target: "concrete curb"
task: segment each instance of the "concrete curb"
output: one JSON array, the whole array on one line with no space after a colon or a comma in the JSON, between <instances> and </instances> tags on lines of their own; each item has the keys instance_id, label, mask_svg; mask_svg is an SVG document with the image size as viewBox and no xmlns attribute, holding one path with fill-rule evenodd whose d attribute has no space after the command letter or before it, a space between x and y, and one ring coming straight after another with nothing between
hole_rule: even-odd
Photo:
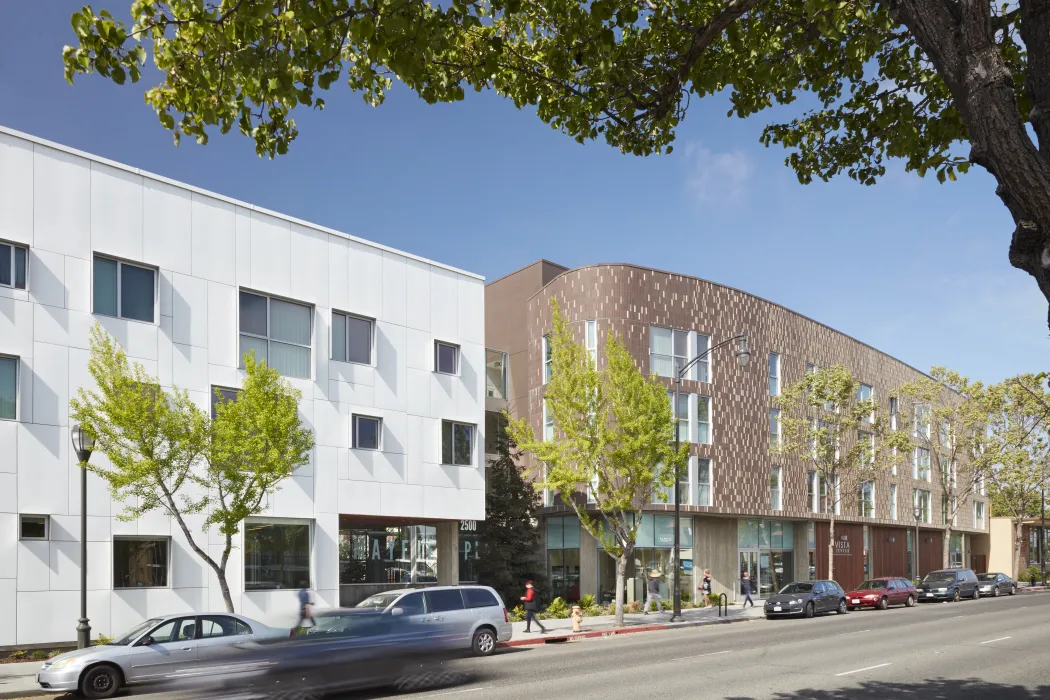
<instances>
[{"instance_id":1,"label":"concrete curb","mask_svg":"<svg viewBox=\"0 0 1050 700\"><path fill-rule=\"evenodd\" d=\"M661 631L689 628L712 625L736 623L761 619L757 617L733 617L729 618L646 625L562 634L544 635L540 632L537 636L524 639L513 639L507 642L499 642L498 647L503 648L527 646L554 643L574 642L588 639L603 638L635 633Z\"/></svg>"}]
</instances>

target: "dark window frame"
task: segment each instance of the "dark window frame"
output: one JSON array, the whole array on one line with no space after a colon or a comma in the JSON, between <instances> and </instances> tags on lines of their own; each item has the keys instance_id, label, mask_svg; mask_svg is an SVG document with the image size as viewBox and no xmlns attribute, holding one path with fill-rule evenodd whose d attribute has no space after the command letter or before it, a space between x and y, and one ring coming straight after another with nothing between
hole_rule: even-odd
<instances>
[{"instance_id":1,"label":"dark window frame","mask_svg":"<svg viewBox=\"0 0 1050 700\"><path fill-rule=\"evenodd\" d=\"M19 527L18 538L21 541L50 541L50 515L44 514L38 514L20 513L18 527ZM44 534L42 537L26 536L25 531L25 518L41 518L44 529Z\"/></svg>"},{"instance_id":2,"label":"dark window frame","mask_svg":"<svg viewBox=\"0 0 1050 700\"><path fill-rule=\"evenodd\" d=\"M164 589L170 589L172 585L172 540L171 536L114 535L112 539L112 571L113 575L112 586L113 590ZM124 578L123 573L126 567L122 567L118 576L118 568L117 546L118 542L143 542L164 543L164 559L163 563L164 581L161 585L118 585L118 580Z\"/></svg>"},{"instance_id":3,"label":"dark window frame","mask_svg":"<svg viewBox=\"0 0 1050 700\"><path fill-rule=\"evenodd\" d=\"M477 425L460 421L446 420L442 420L441 433L441 464L445 466L474 466L474 457L477 447ZM457 461L456 446L456 428L468 427L470 431L470 447L467 462ZM445 462L445 441L446 437L445 428L446 425L451 426L451 444L449 448L451 455L451 460Z\"/></svg>"},{"instance_id":4,"label":"dark window frame","mask_svg":"<svg viewBox=\"0 0 1050 700\"><path fill-rule=\"evenodd\" d=\"M352 414L351 419L351 426L352 430L351 441L352 449L357 449L375 451L382 451L383 445L383 421L382 417L359 414ZM358 420L374 421L376 424L376 444L374 447L370 446L362 446L359 442Z\"/></svg>"},{"instance_id":5,"label":"dark window frame","mask_svg":"<svg viewBox=\"0 0 1050 700\"><path fill-rule=\"evenodd\" d=\"M303 580L311 587L314 574L313 547L313 529L311 521L299 519L289 519L285 521L278 519L263 518L245 521L243 540L243 579L245 592L280 590L297 590ZM289 563L283 559L269 566L263 561L250 561L249 544L249 533L264 528L306 528L306 553L292 553L293 557L305 558L306 573L289 568ZM264 581L257 574L262 571L278 571L279 575ZM249 582L249 567L253 567L253 581ZM277 577L286 580L276 581ZM286 535L283 544L287 544Z\"/></svg>"},{"instance_id":6,"label":"dark window frame","mask_svg":"<svg viewBox=\"0 0 1050 700\"><path fill-rule=\"evenodd\" d=\"M158 325L159 308L159 269L139 262L133 262L116 257L93 252L91 274L92 278L91 283L92 314L129 321ZM153 296L152 301L152 316L150 320L135 318L124 315L123 302L123 267L129 267L148 272L152 275ZM116 265L116 311L115 315L96 310L96 286L95 265L99 259Z\"/></svg>"},{"instance_id":7,"label":"dark window frame","mask_svg":"<svg viewBox=\"0 0 1050 700\"><path fill-rule=\"evenodd\" d=\"M28 246L8 241L0 241L0 249L6 248L8 252L8 282L3 281L3 270L0 268L0 287L18 290L27 290L29 285L29 263ZM19 283L19 274L21 274L21 283Z\"/></svg>"},{"instance_id":8,"label":"dark window frame","mask_svg":"<svg viewBox=\"0 0 1050 700\"><path fill-rule=\"evenodd\" d=\"M333 309L331 331L332 339L330 356L332 360L365 366L375 366L376 352L375 344L376 340L376 319L359 314ZM367 361L351 359L350 354L351 343L350 342L351 335L349 319L365 322L369 324L369 333L368 346L369 357ZM335 316L343 316L343 357L337 357L335 351Z\"/></svg>"},{"instance_id":9,"label":"dark window frame","mask_svg":"<svg viewBox=\"0 0 1050 700\"><path fill-rule=\"evenodd\" d=\"M434 340L434 372L450 376L459 376L461 364L461 347L457 344L446 341L438 340ZM444 347L453 350L453 362L454 366L451 372L441 368L441 357L440 348Z\"/></svg>"}]
</instances>

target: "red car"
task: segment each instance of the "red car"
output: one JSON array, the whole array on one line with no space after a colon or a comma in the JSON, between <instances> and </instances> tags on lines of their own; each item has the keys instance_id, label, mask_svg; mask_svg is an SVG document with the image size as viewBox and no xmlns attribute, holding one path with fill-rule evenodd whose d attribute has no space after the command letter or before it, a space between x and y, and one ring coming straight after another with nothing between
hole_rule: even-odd
<instances>
[{"instance_id":1,"label":"red car","mask_svg":"<svg viewBox=\"0 0 1050 700\"><path fill-rule=\"evenodd\" d=\"M878 608L884 610L891 605L904 605L908 607L913 607L917 599L917 594L914 585L909 580L901 578L882 577L865 581L854 590L847 593L846 597L849 610L864 607Z\"/></svg>"}]
</instances>

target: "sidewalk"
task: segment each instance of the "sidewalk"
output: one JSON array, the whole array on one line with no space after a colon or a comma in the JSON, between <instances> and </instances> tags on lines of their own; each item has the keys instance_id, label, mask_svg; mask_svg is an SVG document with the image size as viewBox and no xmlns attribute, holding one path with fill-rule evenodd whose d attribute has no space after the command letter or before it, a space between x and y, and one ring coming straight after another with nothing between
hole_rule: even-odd
<instances>
[{"instance_id":1,"label":"sidewalk","mask_svg":"<svg viewBox=\"0 0 1050 700\"><path fill-rule=\"evenodd\" d=\"M22 697L43 694L41 688L35 681L35 675L42 663L41 661L0 664L0 698Z\"/></svg>"},{"instance_id":2,"label":"sidewalk","mask_svg":"<svg viewBox=\"0 0 1050 700\"><path fill-rule=\"evenodd\" d=\"M743 611L739 605L729 605L727 615L719 617L717 607L682 610L682 622L670 622L671 612L645 614L640 613L624 614L625 627L615 628L615 615L584 617L581 633L573 633L571 619L558 619L541 621L548 633L540 633L535 625L530 633L525 633L525 622L514 622L512 640L499 644L504 647L510 647L570 641L632 633L694 627L704 625L729 623L763 618L762 600L755 600L755 606Z\"/></svg>"}]
</instances>

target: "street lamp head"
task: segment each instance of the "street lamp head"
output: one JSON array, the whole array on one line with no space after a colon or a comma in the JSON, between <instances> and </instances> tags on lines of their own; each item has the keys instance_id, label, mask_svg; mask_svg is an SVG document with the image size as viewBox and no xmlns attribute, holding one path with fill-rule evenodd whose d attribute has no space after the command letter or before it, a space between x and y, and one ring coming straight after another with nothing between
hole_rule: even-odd
<instances>
[{"instance_id":1,"label":"street lamp head","mask_svg":"<svg viewBox=\"0 0 1050 700\"><path fill-rule=\"evenodd\" d=\"M746 367L750 360L750 352L747 337L742 335L739 340L736 352L736 356L739 364L742 367Z\"/></svg>"},{"instance_id":2,"label":"street lamp head","mask_svg":"<svg viewBox=\"0 0 1050 700\"><path fill-rule=\"evenodd\" d=\"M80 424L75 424L71 429L71 436L74 450L80 463L85 463L89 460L95 445L95 439L91 432L83 429Z\"/></svg>"},{"instance_id":3,"label":"street lamp head","mask_svg":"<svg viewBox=\"0 0 1050 700\"><path fill-rule=\"evenodd\" d=\"M915 506L913 510L914 518L917 522L921 520L922 514L922 510L920 506Z\"/></svg>"}]
</instances>

